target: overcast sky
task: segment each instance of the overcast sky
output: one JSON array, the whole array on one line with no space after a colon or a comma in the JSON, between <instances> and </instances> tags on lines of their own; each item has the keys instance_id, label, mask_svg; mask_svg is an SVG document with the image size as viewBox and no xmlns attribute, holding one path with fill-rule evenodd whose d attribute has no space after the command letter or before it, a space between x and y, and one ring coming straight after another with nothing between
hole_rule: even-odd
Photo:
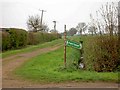
<instances>
[{"instance_id":1,"label":"overcast sky","mask_svg":"<svg viewBox=\"0 0 120 90\"><path fill-rule=\"evenodd\" d=\"M94 16L95 14L95 13L101 6L103 4L108 1L109 3L111 0L106 0L107 1L101 0L88 0L90 1L84 0L2 0L4 1L0 1L0 27L8 27L22 28L27 30L27 27L26 22L28 18L28 16L39 14L37 15L41 15L41 11L38 10L41 9L46 10L45 14L44 12L43 21L50 27L48 28L53 29L53 22L51 21L57 21L57 29L59 32L63 32L64 30L64 24L66 24L68 29L72 27L76 27L79 22L86 22L86 23L90 21L90 14L91 12ZM116 0L112 0L113 1L115 1Z\"/></svg>"}]
</instances>

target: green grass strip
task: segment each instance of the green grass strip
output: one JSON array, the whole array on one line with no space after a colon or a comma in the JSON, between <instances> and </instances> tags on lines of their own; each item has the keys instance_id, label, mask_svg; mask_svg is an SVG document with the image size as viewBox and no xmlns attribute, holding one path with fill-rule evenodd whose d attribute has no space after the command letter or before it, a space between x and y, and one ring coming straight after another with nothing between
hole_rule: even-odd
<instances>
[{"instance_id":1,"label":"green grass strip","mask_svg":"<svg viewBox=\"0 0 120 90\"><path fill-rule=\"evenodd\" d=\"M15 70L15 74L23 78L23 79L32 80L34 82L46 83L51 82L57 82L74 81L108 81L117 82L118 80L118 73L116 72L107 72L101 73L90 71L79 70L73 71L75 70L64 69L64 57L63 59L64 52L63 52L64 50L62 46L60 49L54 51L39 55L38 56L33 58L26 62L20 67ZM67 48L67 56L69 56L71 54L72 48L68 47ZM68 59L67 60L68 62Z\"/></svg>"},{"instance_id":2,"label":"green grass strip","mask_svg":"<svg viewBox=\"0 0 120 90\"><path fill-rule=\"evenodd\" d=\"M63 40L61 39L57 39L59 40L53 40L55 41L48 42L41 44L35 45L31 45L25 48L20 49L16 50L11 50L1 53L0 52L0 57L2 54L2 58L7 58L5 57L11 56L16 54L29 52L37 50L39 48L43 48L52 46L58 44L63 44Z\"/></svg>"}]
</instances>

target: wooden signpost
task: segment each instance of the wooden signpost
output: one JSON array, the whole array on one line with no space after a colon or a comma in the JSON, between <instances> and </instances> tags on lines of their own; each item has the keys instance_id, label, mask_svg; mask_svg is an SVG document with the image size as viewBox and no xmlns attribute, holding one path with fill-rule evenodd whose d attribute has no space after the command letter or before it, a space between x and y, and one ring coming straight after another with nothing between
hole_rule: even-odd
<instances>
[{"instance_id":1,"label":"wooden signpost","mask_svg":"<svg viewBox=\"0 0 120 90\"><path fill-rule=\"evenodd\" d=\"M66 69L66 25L64 25L64 63Z\"/></svg>"},{"instance_id":2,"label":"wooden signpost","mask_svg":"<svg viewBox=\"0 0 120 90\"><path fill-rule=\"evenodd\" d=\"M67 40L66 42L66 25L64 25L64 65L66 69L66 46L70 46L77 49L82 49L82 43L78 43L73 41Z\"/></svg>"}]
</instances>

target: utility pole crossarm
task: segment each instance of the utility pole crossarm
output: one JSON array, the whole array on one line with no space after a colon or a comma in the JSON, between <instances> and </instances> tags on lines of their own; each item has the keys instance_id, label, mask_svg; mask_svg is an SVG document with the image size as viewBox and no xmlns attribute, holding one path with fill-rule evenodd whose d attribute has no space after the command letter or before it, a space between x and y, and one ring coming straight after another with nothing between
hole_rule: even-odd
<instances>
[{"instance_id":1,"label":"utility pole crossarm","mask_svg":"<svg viewBox=\"0 0 120 90\"><path fill-rule=\"evenodd\" d=\"M39 9L39 11L47 12L45 11L47 10L43 10Z\"/></svg>"}]
</instances>

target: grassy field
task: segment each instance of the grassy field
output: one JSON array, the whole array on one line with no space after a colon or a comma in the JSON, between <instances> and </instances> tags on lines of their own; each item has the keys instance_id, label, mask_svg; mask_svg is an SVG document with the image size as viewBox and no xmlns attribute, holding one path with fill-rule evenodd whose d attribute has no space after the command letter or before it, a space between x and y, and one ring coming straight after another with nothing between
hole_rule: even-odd
<instances>
[{"instance_id":1,"label":"grassy field","mask_svg":"<svg viewBox=\"0 0 120 90\"><path fill-rule=\"evenodd\" d=\"M61 39L57 40L56 40L49 42L43 43L45 44L32 45L29 46L21 49L15 50L11 50L1 53L0 52L0 57L1 55L3 59L4 58L12 55L23 53L30 52L38 49L39 48L49 47L57 44L60 44L58 45L63 44L63 40Z\"/></svg>"},{"instance_id":2,"label":"grassy field","mask_svg":"<svg viewBox=\"0 0 120 90\"><path fill-rule=\"evenodd\" d=\"M17 76L22 77L24 79L30 80L36 82L43 83L56 82L54 83L58 82L73 81L79 82L84 81L100 81L117 82L118 80L118 73L116 72L104 72L100 73L92 71L78 70L65 69L64 66L63 49L64 51L63 47L62 47L57 50L47 53L39 55L36 57L32 58L28 61L24 63L21 67L17 68L14 72ZM67 62L69 61L68 58L70 54L71 56L71 52L73 51L73 48L67 47Z\"/></svg>"}]
</instances>

